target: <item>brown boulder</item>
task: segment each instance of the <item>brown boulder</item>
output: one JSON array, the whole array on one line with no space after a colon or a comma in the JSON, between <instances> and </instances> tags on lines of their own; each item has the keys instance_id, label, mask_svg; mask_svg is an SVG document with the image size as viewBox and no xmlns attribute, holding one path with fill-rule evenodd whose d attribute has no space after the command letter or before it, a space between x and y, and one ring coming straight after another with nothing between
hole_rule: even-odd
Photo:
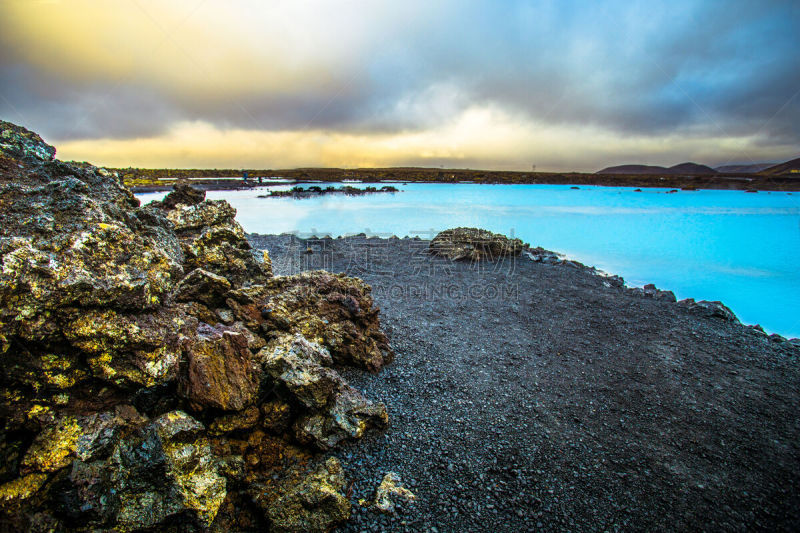
<instances>
[{"instance_id":1,"label":"brown boulder","mask_svg":"<svg viewBox=\"0 0 800 533\"><path fill-rule=\"evenodd\" d=\"M207 407L238 411L250 405L255 398L258 388L258 372L252 361L252 354L248 348L246 337L232 330L218 329L205 325L198 329L199 338L188 350L188 367L186 375L180 384L180 393L199 409Z\"/></svg>"}]
</instances>

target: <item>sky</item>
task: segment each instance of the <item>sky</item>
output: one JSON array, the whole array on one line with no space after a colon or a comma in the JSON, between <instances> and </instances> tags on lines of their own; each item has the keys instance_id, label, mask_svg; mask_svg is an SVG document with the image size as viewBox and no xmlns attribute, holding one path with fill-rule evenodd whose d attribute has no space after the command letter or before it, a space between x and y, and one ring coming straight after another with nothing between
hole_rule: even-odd
<instances>
[{"instance_id":1,"label":"sky","mask_svg":"<svg viewBox=\"0 0 800 533\"><path fill-rule=\"evenodd\" d=\"M607 166L626 163L672 165L689 160L711 165L783 161L800 156L800 1L596 0L513 1L427 0L360 1L276 0L0 0L0 117L36 131L58 148L58 157L117 167L257 168L414 166L513 170L594 171Z\"/></svg>"}]
</instances>

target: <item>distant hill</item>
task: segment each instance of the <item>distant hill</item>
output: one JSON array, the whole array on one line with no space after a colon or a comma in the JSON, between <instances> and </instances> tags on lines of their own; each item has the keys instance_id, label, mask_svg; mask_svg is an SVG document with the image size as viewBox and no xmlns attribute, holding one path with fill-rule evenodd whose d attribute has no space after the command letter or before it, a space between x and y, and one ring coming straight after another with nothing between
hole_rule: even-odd
<instances>
[{"instance_id":1,"label":"distant hill","mask_svg":"<svg viewBox=\"0 0 800 533\"><path fill-rule=\"evenodd\" d=\"M608 167L597 172L597 174L625 174L648 175L658 174L673 175L696 175L715 174L718 172L711 167L691 162L685 162L669 168L660 166L646 165L637 165L631 164Z\"/></svg>"},{"instance_id":2,"label":"distant hill","mask_svg":"<svg viewBox=\"0 0 800 533\"><path fill-rule=\"evenodd\" d=\"M757 173L774 165L774 163L758 163L756 164L734 165L726 165L715 167L715 170L720 173Z\"/></svg>"},{"instance_id":3,"label":"distant hill","mask_svg":"<svg viewBox=\"0 0 800 533\"><path fill-rule=\"evenodd\" d=\"M627 165L623 165L608 167L597 172L597 174L635 174L639 175L660 174L671 174L672 172L665 167L658 166L642 165L629 164Z\"/></svg>"},{"instance_id":4,"label":"distant hill","mask_svg":"<svg viewBox=\"0 0 800 533\"><path fill-rule=\"evenodd\" d=\"M715 174L718 172L712 168L705 165L689 162L682 163L669 168L670 171L675 174L697 175L706 174Z\"/></svg>"},{"instance_id":5,"label":"distant hill","mask_svg":"<svg viewBox=\"0 0 800 533\"><path fill-rule=\"evenodd\" d=\"M796 174L800 179L800 157L765 169L759 172L759 174L766 175L773 175Z\"/></svg>"}]
</instances>

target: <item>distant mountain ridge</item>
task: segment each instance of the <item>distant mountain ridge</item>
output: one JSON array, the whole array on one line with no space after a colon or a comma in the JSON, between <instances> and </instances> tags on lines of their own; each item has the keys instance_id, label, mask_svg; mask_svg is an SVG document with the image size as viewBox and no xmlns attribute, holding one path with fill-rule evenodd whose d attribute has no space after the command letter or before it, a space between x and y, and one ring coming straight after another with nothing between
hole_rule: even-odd
<instances>
[{"instance_id":1,"label":"distant mountain ridge","mask_svg":"<svg viewBox=\"0 0 800 533\"><path fill-rule=\"evenodd\" d=\"M629 165L623 165L607 167L595 173L599 174L665 174L671 173L666 167L646 165L627 164Z\"/></svg>"},{"instance_id":2,"label":"distant mountain ridge","mask_svg":"<svg viewBox=\"0 0 800 533\"><path fill-rule=\"evenodd\" d=\"M682 163L669 168L669 171L675 174L690 174L694 175L701 174L717 174L716 170L708 166L691 162L685 162L687 163Z\"/></svg>"},{"instance_id":3,"label":"distant mountain ridge","mask_svg":"<svg viewBox=\"0 0 800 533\"><path fill-rule=\"evenodd\" d=\"M759 174L766 175L773 175L796 174L800 177L800 157L786 162L772 166L759 172Z\"/></svg>"},{"instance_id":4,"label":"distant mountain ridge","mask_svg":"<svg viewBox=\"0 0 800 533\"><path fill-rule=\"evenodd\" d=\"M774 163L757 163L755 164L742 164L738 165L734 164L715 167L715 170L720 173L756 173L768 168L774 166Z\"/></svg>"},{"instance_id":5,"label":"distant mountain ridge","mask_svg":"<svg viewBox=\"0 0 800 533\"><path fill-rule=\"evenodd\" d=\"M668 168L666 167L650 165L640 165L632 164L607 167L595 173L600 174L662 174L677 175L688 174L692 175L705 174L717 174L716 170L708 166L691 162L686 162Z\"/></svg>"},{"instance_id":6,"label":"distant mountain ridge","mask_svg":"<svg viewBox=\"0 0 800 533\"><path fill-rule=\"evenodd\" d=\"M687 162L668 167L654 165L632 164L627 164L608 167L596 172L598 174L662 175L712 175L722 173L745 174L755 174L773 176L792 175L797 173L800 178L800 157L780 164L767 163L739 164L724 165L715 168L692 162Z\"/></svg>"}]
</instances>

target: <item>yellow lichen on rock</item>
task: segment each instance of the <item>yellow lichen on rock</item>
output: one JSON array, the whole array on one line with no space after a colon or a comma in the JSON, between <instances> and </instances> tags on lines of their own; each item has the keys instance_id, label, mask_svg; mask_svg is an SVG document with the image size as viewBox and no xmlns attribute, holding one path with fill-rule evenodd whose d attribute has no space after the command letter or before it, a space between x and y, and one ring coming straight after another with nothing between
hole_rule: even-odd
<instances>
[{"instance_id":1,"label":"yellow lichen on rock","mask_svg":"<svg viewBox=\"0 0 800 533\"><path fill-rule=\"evenodd\" d=\"M74 359L62 355L50 354L46 354L41 359L41 377L43 377L47 385L63 390L74 386L76 382L84 378L86 374L83 370L74 367L76 363Z\"/></svg>"},{"instance_id":2,"label":"yellow lichen on rock","mask_svg":"<svg viewBox=\"0 0 800 533\"><path fill-rule=\"evenodd\" d=\"M291 418L291 407L287 402L277 400L263 403L260 408L262 415L262 425L267 431L278 434L284 431L289 425Z\"/></svg>"},{"instance_id":3,"label":"yellow lichen on rock","mask_svg":"<svg viewBox=\"0 0 800 533\"><path fill-rule=\"evenodd\" d=\"M273 270L271 258L267 250L262 250L262 269L267 276L273 276Z\"/></svg>"},{"instance_id":4,"label":"yellow lichen on rock","mask_svg":"<svg viewBox=\"0 0 800 533\"><path fill-rule=\"evenodd\" d=\"M165 455L170 463L169 474L181 494L184 507L196 511L198 519L207 527L212 523L226 495L226 480L216 472L216 466L212 467L208 464L211 460L209 440L205 437L200 437L190 442L165 442L163 446Z\"/></svg>"},{"instance_id":5,"label":"yellow lichen on rock","mask_svg":"<svg viewBox=\"0 0 800 533\"><path fill-rule=\"evenodd\" d=\"M26 415L29 420L35 420L44 415L47 415L51 413L51 409L50 407L38 404L34 404ZM21 400L21 395L17 393L14 397L18 400Z\"/></svg>"},{"instance_id":6,"label":"yellow lichen on rock","mask_svg":"<svg viewBox=\"0 0 800 533\"><path fill-rule=\"evenodd\" d=\"M214 435L220 435L234 431L251 428L255 426L258 422L260 417L260 412L257 406L251 406L243 411L218 417L211 422L208 429L209 434Z\"/></svg>"},{"instance_id":7,"label":"yellow lichen on rock","mask_svg":"<svg viewBox=\"0 0 800 533\"><path fill-rule=\"evenodd\" d=\"M229 220L233 220L237 211L224 200L210 201L207 200L196 205L186 205L180 204L168 212L167 218L178 231L183 230L196 229L218 225Z\"/></svg>"},{"instance_id":8,"label":"yellow lichen on rock","mask_svg":"<svg viewBox=\"0 0 800 533\"><path fill-rule=\"evenodd\" d=\"M65 335L75 347L86 353L86 360L94 375L115 383L127 382L150 386L160 383L175 375L181 355L180 332L191 326L184 316L181 309L165 309L158 313L127 315L110 310L83 312L64 328Z\"/></svg>"},{"instance_id":9,"label":"yellow lichen on rock","mask_svg":"<svg viewBox=\"0 0 800 533\"><path fill-rule=\"evenodd\" d=\"M327 532L336 524L349 518L351 510L350 501L342 494L345 484L342 466L336 458L330 457L315 470L298 480L294 478L277 489L279 497L274 500L263 502L265 511L271 522L273 531L284 532Z\"/></svg>"},{"instance_id":10,"label":"yellow lichen on rock","mask_svg":"<svg viewBox=\"0 0 800 533\"><path fill-rule=\"evenodd\" d=\"M153 424L159 436L167 466L167 474L171 483L175 485L173 493L178 495L184 508L194 510L200 522L206 527L212 523L226 495L226 480L217 472L218 464L216 458L212 455L209 440L202 433L204 426L182 411L173 411L158 418Z\"/></svg>"},{"instance_id":11,"label":"yellow lichen on rock","mask_svg":"<svg viewBox=\"0 0 800 533\"><path fill-rule=\"evenodd\" d=\"M41 473L33 473L10 481L0 486L0 506L13 502L28 499L37 492L48 478L47 474Z\"/></svg>"},{"instance_id":12,"label":"yellow lichen on rock","mask_svg":"<svg viewBox=\"0 0 800 533\"><path fill-rule=\"evenodd\" d=\"M76 452L78 440L82 433L82 429L76 418L68 416L61 419L57 425L49 427L39 434L30 447L22 461L22 467L24 471L52 472L69 465L72 460L71 456Z\"/></svg>"}]
</instances>

